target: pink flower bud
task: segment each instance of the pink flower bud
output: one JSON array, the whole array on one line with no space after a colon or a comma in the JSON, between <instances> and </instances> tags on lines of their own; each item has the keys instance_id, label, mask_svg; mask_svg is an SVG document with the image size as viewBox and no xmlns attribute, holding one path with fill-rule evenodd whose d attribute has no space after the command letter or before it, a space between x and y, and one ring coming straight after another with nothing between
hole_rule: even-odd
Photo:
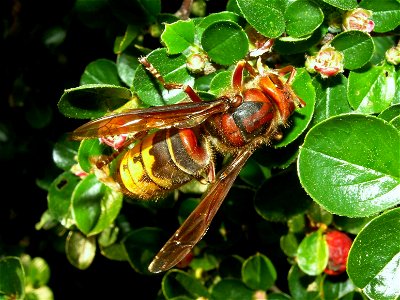
<instances>
[{"instance_id":1,"label":"pink flower bud","mask_svg":"<svg viewBox=\"0 0 400 300\"><path fill-rule=\"evenodd\" d=\"M339 73L343 72L343 58L344 58L342 53L335 50L335 48L330 45L324 45L316 55L307 57L306 62L306 69L312 73L316 72L320 73L321 77L325 78L329 77L334 76Z\"/></svg>"},{"instance_id":2,"label":"pink flower bud","mask_svg":"<svg viewBox=\"0 0 400 300\"><path fill-rule=\"evenodd\" d=\"M101 143L103 143L111 147L115 150L119 150L120 148L124 146L126 140L128 135L126 134L121 134L121 135L105 137L102 137L99 139Z\"/></svg>"},{"instance_id":3,"label":"pink flower bud","mask_svg":"<svg viewBox=\"0 0 400 300\"><path fill-rule=\"evenodd\" d=\"M398 45L387 50L385 54L385 57L388 62L394 65L398 65L400 62L400 42Z\"/></svg>"},{"instance_id":4,"label":"pink flower bud","mask_svg":"<svg viewBox=\"0 0 400 300\"><path fill-rule=\"evenodd\" d=\"M84 178L89 174L83 170L79 164L75 164L70 168L72 169L70 169L73 174L81 178L82 179Z\"/></svg>"},{"instance_id":5,"label":"pink flower bud","mask_svg":"<svg viewBox=\"0 0 400 300\"><path fill-rule=\"evenodd\" d=\"M342 26L344 31L353 30L357 30L362 31L368 33L372 31L373 31L375 23L369 18L372 16L372 12L361 8L358 8L351 11L349 11L344 15L343 22Z\"/></svg>"}]
</instances>

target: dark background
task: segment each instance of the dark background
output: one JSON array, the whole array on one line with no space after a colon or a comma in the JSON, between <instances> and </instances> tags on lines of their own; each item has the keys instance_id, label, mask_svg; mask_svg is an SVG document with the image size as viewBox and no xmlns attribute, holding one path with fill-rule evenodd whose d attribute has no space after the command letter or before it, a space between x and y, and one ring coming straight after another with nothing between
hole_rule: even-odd
<instances>
[{"instance_id":1,"label":"dark background","mask_svg":"<svg viewBox=\"0 0 400 300\"><path fill-rule=\"evenodd\" d=\"M114 37L102 28L90 28L84 24L74 9L74 1L70 0L3 0L0 5L1 23L1 57L0 68L2 75L0 86L0 163L3 173L0 185L2 192L0 199L0 256L28 254L32 257L40 256L46 260L51 269L50 286L56 299L154 299L160 287L160 276L147 277L138 274L125 262L110 261L100 255L96 256L94 264L84 271L78 270L69 264L62 247L65 237L59 237L54 232L34 229L47 207L47 192L44 188L62 171L56 168L52 160L52 149L55 142L64 133L72 130L81 123L64 117L58 112L57 103L64 89L78 86L80 77L88 63L99 58L117 59L113 49ZM168 7L162 7L171 12L179 7L179 1L168 1ZM66 36L59 41L51 41L48 37L53 36L55 31Z\"/></svg>"}]
</instances>

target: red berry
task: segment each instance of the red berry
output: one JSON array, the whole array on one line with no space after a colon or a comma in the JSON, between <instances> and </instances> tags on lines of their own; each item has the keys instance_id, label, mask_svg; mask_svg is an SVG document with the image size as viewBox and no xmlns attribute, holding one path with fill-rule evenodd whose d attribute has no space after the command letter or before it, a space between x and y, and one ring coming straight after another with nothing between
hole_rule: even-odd
<instances>
[{"instance_id":1,"label":"red berry","mask_svg":"<svg viewBox=\"0 0 400 300\"><path fill-rule=\"evenodd\" d=\"M342 273L346 270L346 265L348 254L352 244L352 241L345 233L335 230L326 233L326 240L328 244L329 250L329 259L328 264L324 272L329 275L338 275Z\"/></svg>"}]
</instances>

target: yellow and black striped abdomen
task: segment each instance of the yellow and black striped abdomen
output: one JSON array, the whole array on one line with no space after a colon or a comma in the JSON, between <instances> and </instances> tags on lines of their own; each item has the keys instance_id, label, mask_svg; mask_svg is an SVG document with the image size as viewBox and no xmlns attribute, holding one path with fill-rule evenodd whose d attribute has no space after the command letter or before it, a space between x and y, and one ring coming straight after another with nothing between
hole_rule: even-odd
<instances>
[{"instance_id":1,"label":"yellow and black striped abdomen","mask_svg":"<svg viewBox=\"0 0 400 300\"><path fill-rule=\"evenodd\" d=\"M119 170L118 181L125 191L135 197L146 199L150 199L159 197L170 191L180 187L191 180L202 171L203 171L210 162L210 156L206 142L199 143L197 135L190 129L169 129L158 131L148 135L132 148L125 153L121 159L119 166Z\"/></svg>"}]
</instances>

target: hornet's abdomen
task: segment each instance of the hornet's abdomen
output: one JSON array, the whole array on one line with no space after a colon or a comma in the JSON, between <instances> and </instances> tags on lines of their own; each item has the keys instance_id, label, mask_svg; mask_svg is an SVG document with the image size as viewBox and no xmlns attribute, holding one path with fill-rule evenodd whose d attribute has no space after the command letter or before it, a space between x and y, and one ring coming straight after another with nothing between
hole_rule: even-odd
<instances>
[{"instance_id":1,"label":"hornet's abdomen","mask_svg":"<svg viewBox=\"0 0 400 300\"><path fill-rule=\"evenodd\" d=\"M191 129L172 129L161 130L148 135L131 149L124 153L119 165L119 171L117 176L117 180L125 192L135 197L145 199L153 199L161 196L168 192L177 188L190 181L210 164L210 156L208 148L204 140L199 140L198 135Z\"/></svg>"}]
</instances>

